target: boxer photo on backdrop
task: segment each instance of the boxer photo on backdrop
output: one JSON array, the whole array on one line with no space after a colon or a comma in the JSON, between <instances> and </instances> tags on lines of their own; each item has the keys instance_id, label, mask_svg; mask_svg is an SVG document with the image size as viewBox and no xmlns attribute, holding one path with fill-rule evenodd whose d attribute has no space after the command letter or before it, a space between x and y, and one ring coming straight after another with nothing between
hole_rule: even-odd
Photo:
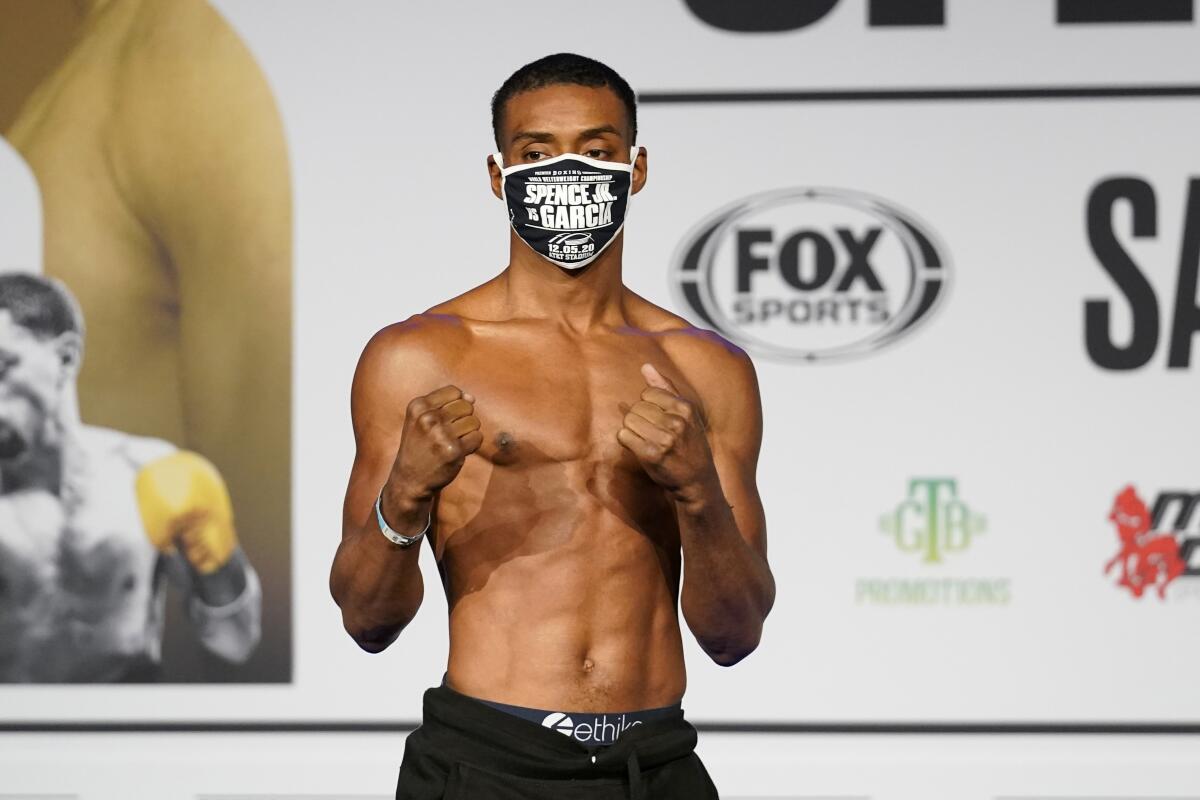
<instances>
[{"instance_id":1,"label":"boxer photo on backdrop","mask_svg":"<svg viewBox=\"0 0 1200 800\"><path fill-rule=\"evenodd\" d=\"M510 223L509 264L490 281L377 332L362 351L350 394L356 451L345 498L342 535L329 580L347 631L365 651L380 652L396 641L423 601L420 542L428 540L449 606L449 654L443 683L424 691L422 723L406 740L396 795L400 800L593 797L714 798L718 793L695 751L696 729L684 718L685 664L679 612L703 652L720 665L733 666L757 648L775 593L755 472L762 436L762 414L754 366L743 350L634 294L622 281L625 215L647 179L647 150L636 145L636 102L628 83L609 67L583 56L557 53L521 67L493 96L492 119L497 152L486 160L491 187ZM412 686L401 652L390 694Z\"/></svg>"},{"instance_id":2,"label":"boxer photo on backdrop","mask_svg":"<svg viewBox=\"0 0 1200 800\"><path fill-rule=\"evenodd\" d=\"M84 351L84 321L75 300L60 281L24 273L0 273L0 682L146 682L160 678L167 582L174 584L183 595L195 637L206 650L232 663L245 662L260 639L261 591L257 575L238 544L229 496L221 476L208 460L163 441L81 423L75 386Z\"/></svg>"},{"instance_id":3,"label":"boxer photo on backdrop","mask_svg":"<svg viewBox=\"0 0 1200 800\"><path fill-rule=\"evenodd\" d=\"M168 604L162 679L171 682L285 682L291 680L291 517L292 253L291 180L284 126L267 78L239 33L208 0L43 0L0 5L0 129L36 179L43 246L41 263L14 259L8 242L0 241L0 264L46 274L66 283L89 323L88 353L77 379L80 414L90 424L163 440L201 454L219 469L246 537L243 543L263 579L263 639L249 660L235 665L214 657L183 632L187 621L173 604ZM0 204L11 199L0 186Z\"/></svg>"}]
</instances>

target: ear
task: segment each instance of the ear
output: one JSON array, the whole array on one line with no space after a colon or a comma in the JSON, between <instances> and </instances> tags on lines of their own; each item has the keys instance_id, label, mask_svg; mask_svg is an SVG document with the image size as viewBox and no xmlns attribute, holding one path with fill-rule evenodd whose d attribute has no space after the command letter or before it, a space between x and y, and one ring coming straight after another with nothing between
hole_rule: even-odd
<instances>
[{"instance_id":1,"label":"ear","mask_svg":"<svg viewBox=\"0 0 1200 800\"><path fill-rule=\"evenodd\" d=\"M639 146L637 155L634 162L631 184L631 194L638 194L646 183L648 166L647 161L647 152L645 147Z\"/></svg>"},{"instance_id":2,"label":"ear","mask_svg":"<svg viewBox=\"0 0 1200 800\"><path fill-rule=\"evenodd\" d=\"M502 189L503 185L503 179L500 166L495 161L493 155L487 156L487 163L492 192L498 199L503 199Z\"/></svg>"},{"instance_id":3,"label":"ear","mask_svg":"<svg viewBox=\"0 0 1200 800\"><path fill-rule=\"evenodd\" d=\"M72 331L67 331L57 336L53 344L56 353L63 368L62 377L73 380L78 373L81 365L83 353L83 340L79 333Z\"/></svg>"}]
</instances>

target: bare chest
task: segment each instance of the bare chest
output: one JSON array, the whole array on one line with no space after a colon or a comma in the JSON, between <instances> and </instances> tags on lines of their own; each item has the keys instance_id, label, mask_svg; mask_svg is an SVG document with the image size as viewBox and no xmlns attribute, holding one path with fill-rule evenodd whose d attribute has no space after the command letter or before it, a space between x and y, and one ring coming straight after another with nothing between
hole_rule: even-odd
<instances>
[{"instance_id":1,"label":"bare chest","mask_svg":"<svg viewBox=\"0 0 1200 800\"><path fill-rule=\"evenodd\" d=\"M63 614L84 619L100 618L128 602L131 597L144 597L151 586L157 555L145 536L133 488L133 470L114 463L110 469L99 472L86 484L77 502L65 503L58 497L44 492L22 492L0 498L0 604L12 611L40 606L51 599Z\"/></svg>"},{"instance_id":2,"label":"bare chest","mask_svg":"<svg viewBox=\"0 0 1200 800\"><path fill-rule=\"evenodd\" d=\"M681 394L694 397L694 392L659 347L649 341L630 336L598 342L541 343L476 348L453 378L476 397L475 412L480 421L484 440L477 454L492 466L508 468L536 467L541 464L579 464L641 472L635 458L616 438L626 414L648 388L639 368L648 361L673 380Z\"/></svg>"}]
</instances>

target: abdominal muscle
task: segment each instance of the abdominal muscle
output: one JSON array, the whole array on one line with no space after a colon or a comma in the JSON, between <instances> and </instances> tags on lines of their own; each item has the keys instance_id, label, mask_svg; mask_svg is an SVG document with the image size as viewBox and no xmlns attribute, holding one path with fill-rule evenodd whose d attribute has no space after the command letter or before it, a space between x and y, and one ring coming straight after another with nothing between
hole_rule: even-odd
<instances>
[{"instance_id":1,"label":"abdominal muscle","mask_svg":"<svg viewBox=\"0 0 1200 800\"><path fill-rule=\"evenodd\" d=\"M445 538L441 564L450 607L450 648L446 683L454 690L482 699L542 709L586 712L620 712L671 705L681 700L686 685L682 645L675 602L679 571L678 543L672 554L589 499L576 496L572 507L549 513L525 514L525 528L489 517L487 530L458 529Z\"/></svg>"}]
</instances>

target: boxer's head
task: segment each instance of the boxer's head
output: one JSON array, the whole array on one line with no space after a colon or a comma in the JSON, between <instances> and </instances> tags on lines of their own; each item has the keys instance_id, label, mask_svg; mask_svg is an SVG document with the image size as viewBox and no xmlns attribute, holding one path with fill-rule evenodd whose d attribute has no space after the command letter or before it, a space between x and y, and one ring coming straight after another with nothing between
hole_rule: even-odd
<instances>
[{"instance_id":1,"label":"boxer's head","mask_svg":"<svg viewBox=\"0 0 1200 800\"><path fill-rule=\"evenodd\" d=\"M604 118L603 123L615 129L614 134L621 137L618 150L625 153L636 141L637 127L635 94L629 84L614 70L599 61L571 53L558 53L541 58L522 67L512 74L494 94L491 104L493 132L497 147L507 160L514 135L528 130L521 122L528 114L529 106L555 106L560 118L564 113L568 116L567 123L574 122L581 112Z\"/></svg>"},{"instance_id":2,"label":"boxer's head","mask_svg":"<svg viewBox=\"0 0 1200 800\"><path fill-rule=\"evenodd\" d=\"M83 323L77 304L64 285L55 280L26 273L0 273L0 462L18 460L43 440L60 413L64 397L71 396L82 355Z\"/></svg>"},{"instance_id":3,"label":"boxer's head","mask_svg":"<svg viewBox=\"0 0 1200 800\"><path fill-rule=\"evenodd\" d=\"M534 61L518 69L499 87L492 100L493 131L498 150L496 156L487 158L492 194L507 201L513 240L522 239L534 251L563 268L581 275L582 267L599 258L609 245L620 240L629 195L638 193L646 183L647 161L645 148L634 147L637 134L636 98L628 83L610 67L592 59L569 53L559 53ZM567 201L529 192L546 187L546 179L534 173L535 164L560 157L566 175L590 168L599 172L589 174L590 180L562 189L574 192ZM622 173L606 182L596 182L599 174ZM608 170L596 161L622 165ZM589 186L609 189L608 198Z\"/></svg>"}]
</instances>

